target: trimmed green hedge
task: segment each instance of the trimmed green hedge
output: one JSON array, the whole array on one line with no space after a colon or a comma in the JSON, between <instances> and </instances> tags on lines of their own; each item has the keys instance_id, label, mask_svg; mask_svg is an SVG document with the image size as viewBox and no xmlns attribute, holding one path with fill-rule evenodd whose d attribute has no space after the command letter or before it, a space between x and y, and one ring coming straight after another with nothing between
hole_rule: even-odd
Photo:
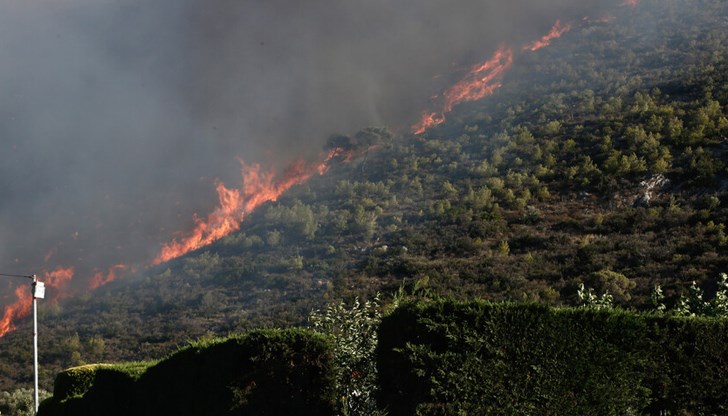
<instances>
[{"instance_id":1,"label":"trimmed green hedge","mask_svg":"<svg viewBox=\"0 0 728 416\"><path fill-rule=\"evenodd\" d=\"M278 415L285 414L334 416L336 400L334 388L332 347L328 338L308 331L295 329L291 330L263 330L225 339L202 341L181 350L133 377L113 367L99 366L87 366L67 370L57 376L54 397L42 403L39 416L128 415Z\"/></svg>"},{"instance_id":2,"label":"trimmed green hedge","mask_svg":"<svg viewBox=\"0 0 728 416\"><path fill-rule=\"evenodd\" d=\"M654 317L649 320L651 326L649 335L655 342L652 358L654 371L649 376L650 386L654 402L649 408L652 414L662 414L659 410L666 410L672 415L728 415L728 320L716 318L660 318Z\"/></svg>"},{"instance_id":3,"label":"trimmed green hedge","mask_svg":"<svg viewBox=\"0 0 728 416\"><path fill-rule=\"evenodd\" d=\"M632 313L619 310L557 309L536 305L495 304L480 302L437 301L430 303L409 303L401 306L383 320L379 333L378 366L381 383L381 404L389 410L390 416L409 415L616 415L645 414L710 415L728 414L728 325L725 320L702 318L680 318Z\"/></svg>"},{"instance_id":4,"label":"trimmed green hedge","mask_svg":"<svg viewBox=\"0 0 728 416\"><path fill-rule=\"evenodd\" d=\"M70 368L58 374L54 383L53 396L42 403L39 414L68 415L85 415L98 414L97 403L102 403L106 409L103 414L112 415L127 415L130 408L130 397L134 395L134 383L153 362L133 362L120 364L95 364Z\"/></svg>"},{"instance_id":5,"label":"trimmed green hedge","mask_svg":"<svg viewBox=\"0 0 728 416\"><path fill-rule=\"evenodd\" d=\"M303 330L264 330L210 344L195 345L181 351L148 370L140 380L143 398L149 412L140 414L209 415L276 415L289 414L312 415L334 415L336 399L334 389L332 346L328 338Z\"/></svg>"},{"instance_id":6,"label":"trimmed green hedge","mask_svg":"<svg viewBox=\"0 0 728 416\"><path fill-rule=\"evenodd\" d=\"M601 309L552 308L536 305L443 301L404 303L381 321L376 359L380 383L380 404L391 416L408 415L710 415L728 415L728 320L712 318L683 318ZM41 403L40 416L135 415L332 415L337 414L332 340L310 331L295 329L291 330L263 330L232 338L201 341L185 348L159 362L75 367L57 375L53 397Z\"/></svg>"}]
</instances>

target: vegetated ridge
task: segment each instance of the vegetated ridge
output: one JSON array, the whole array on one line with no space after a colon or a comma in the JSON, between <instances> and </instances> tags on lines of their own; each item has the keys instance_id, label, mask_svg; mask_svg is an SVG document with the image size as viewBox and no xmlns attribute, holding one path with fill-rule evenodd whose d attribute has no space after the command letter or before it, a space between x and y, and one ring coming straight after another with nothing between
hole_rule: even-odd
<instances>
[{"instance_id":1,"label":"vegetated ridge","mask_svg":"<svg viewBox=\"0 0 728 416\"><path fill-rule=\"evenodd\" d=\"M549 47L520 57L503 77L502 86L486 99L457 106L444 123L419 135L395 134L384 128L367 128L352 137L334 136L331 141L357 148L359 157L288 191L276 202L265 204L248 216L238 232L193 253L150 269L134 280L113 282L91 294L41 306L41 379L46 390L60 368L83 363L157 358L189 340L208 334L222 335L258 327L304 324L309 311L331 299L389 291L415 281L426 282L432 290L458 298L528 301L557 305L575 303L579 283L613 295L617 304L636 309L646 308L653 285L661 284L670 303L696 280L710 295L719 272L728 270L728 170L728 62L726 58L728 6L722 1L645 1L613 18L574 29ZM3 389L30 382L30 374L16 364L29 362L27 325L3 338L0 385Z\"/></svg>"}]
</instances>

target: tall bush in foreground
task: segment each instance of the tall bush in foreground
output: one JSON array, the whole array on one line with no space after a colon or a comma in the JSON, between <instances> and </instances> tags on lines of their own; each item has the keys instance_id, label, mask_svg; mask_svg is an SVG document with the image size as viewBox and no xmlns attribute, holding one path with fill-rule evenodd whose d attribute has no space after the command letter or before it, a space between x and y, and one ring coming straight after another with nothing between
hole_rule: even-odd
<instances>
[{"instance_id":1,"label":"tall bush in foreground","mask_svg":"<svg viewBox=\"0 0 728 416\"><path fill-rule=\"evenodd\" d=\"M677 304L676 313L683 316L712 316L728 318L728 275L725 273L721 273L717 281L717 291L715 297L709 301L704 300L704 293L693 281L689 289L687 296L683 296Z\"/></svg>"},{"instance_id":2,"label":"tall bush in foreground","mask_svg":"<svg viewBox=\"0 0 728 416\"><path fill-rule=\"evenodd\" d=\"M381 317L379 294L373 300L362 302L357 298L350 307L342 301L329 305L323 310L313 312L309 318L313 329L318 332L330 335L334 341L334 352L336 367L336 386L342 413L346 416L372 416L383 413L377 408L376 397L378 390L378 374L374 355L378 340L377 332Z\"/></svg>"}]
</instances>

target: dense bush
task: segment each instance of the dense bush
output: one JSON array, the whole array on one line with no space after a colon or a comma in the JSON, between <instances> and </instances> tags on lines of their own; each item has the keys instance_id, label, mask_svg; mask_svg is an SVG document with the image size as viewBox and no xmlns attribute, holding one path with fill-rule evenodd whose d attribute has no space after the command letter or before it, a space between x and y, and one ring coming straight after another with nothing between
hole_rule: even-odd
<instances>
[{"instance_id":1,"label":"dense bush","mask_svg":"<svg viewBox=\"0 0 728 416\"><path fill-rule=\"evenodd\" d=\"M140 380L148 410L139 414L211 415L236 414L275 415L287 414L318 415L334 414L335 397L333 393L332 352L330 341L326 337L301 330L268 330L253 332L244 336L231 338L227 340L191 346L148 370Z\"/></svg>"},{"instance_id":2,"label":"dense bush","mask_svg":"<svg viewBox=\"0 0 728 416\"><path fill-rule=\"evenodd\" d=\"M35 416L34 389L30 388L20 388L13 391L3 391L0 395L0 414L4 415L19 416ZM41 401L51 396L51 393L45 390L41 389L38 392L38 396Z\"/></svg>"},{"instance_id":3,"label":"dense bush","mask_svg":"<svg viewBox=\"0 0 728 416\"><path fill-rule=\"evenodd\" d=\"M122 371L114 366L90 366L72 369L60 374L57 380L53 399L44 402L40 416L74 415L158 415L162 414L187 415L240 415L244 414L267 415L295 414L300 415L334 415L335 397L333 388L332 349L328 338L303 330L260 330L242 336L198 342L181 350L138 375Z\"/></svg>"},{"instance_id":4,"label":"dense bush","mask_svg":"<svg viewBox=\"0 0 728 416\"><path fill-rule=\"evenodd\" d=\"M154 363L148 362L133 362L120 364L98 364L75 367L65 370L57 375L54 384L53 396L42 402L39 412L40 415L93 415L102 412L107 415L125 415L134 410L135 397L136 393L135 382L148 367Z\"/></svg>"},{"instance_id":5,"label":"dense bush","mask_svg":"<svg viewBox=\"0 0 728 416\"><path fill-rule=\"evenodd\" d=\"M381 309L378 295L371 301L360 302L357 298L350 307L344 302L333 303L323 310L311 312L310 320L313 330L331 336L334 341L335 370L337 395L340 399L340 407L344 416L374 416L382 413L377 407L376 398L378 387L378 378L375 357L378 327L381 321Z\"/></svg>"},{"instance_id":6,"label":"dense bush","mask_svg":"<svg viewBox=\"0 0 728 416\"><path fill-rule=\"evenodd\" d=\"M57 374L54 384L53 396L56 400L61 401L77 397L84 396L92 390L104 385L111 380L125 380L131 383L139 377L152 363L146 362L133 362L135 363L113 364L97 364L74 367ZM117 388L120 386L115 383Z\"/></svg>"},{"instance_id":7,"label":"dense bush","mask_svg":"<svg viewBox=\"0 0 728 416\"><path fill-rule=\"evenodd\" d=\"M517 415L555 414L567 415L692 414L725 414L728 409L728 381L725 376L728 364L728 321L706 318L680 318L595 308L555 309L544 306L439 301L427 304L405 304L383 320L380 330L378 361L381 384L381 401L393 415L477 414L482 415L506 414Z\"/></svg>"},{"instance_id":8,"label":"dense bush","mask_svg":"<svg viewBox=\"0 0 728 416\"><path fill-rule=\"evenodd\" d=\"M728 414L728 340L728 320L717 318L672 318L658 317L649 320L650 326L649 336L655 343L651 360L653 371L649 374L648 385L652 392L651 397L654 401L648 409L651 414L688 415L721 415Z\"/></svg>"}]
</instances>

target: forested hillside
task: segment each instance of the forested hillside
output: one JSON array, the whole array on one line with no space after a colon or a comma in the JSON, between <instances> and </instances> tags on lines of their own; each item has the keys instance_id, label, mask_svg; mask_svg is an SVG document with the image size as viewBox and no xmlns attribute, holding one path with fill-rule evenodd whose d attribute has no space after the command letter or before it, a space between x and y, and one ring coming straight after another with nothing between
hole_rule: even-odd
<instances>
[{"instance_id":1,"label":"forested hillside","mask_svg":"<svg viewBox=\"0 0 728 416\"><path fill-rule=\"evenodd\" d=\"M186 256L138 273L133 279L114 281L92 293L40 305L41 380L47 390L60 368L83 363L158 358L190 340L207 334L222 335L258 327L304 325L310 311L336 299L385 293L416 284L456 298L525 301L559 305L575 305L577 288L582 283L600 293L610 292L619 306L640 310L650 308L650 292L660 284L671 307L694 281L712 298L719 273L728 271L728 72L728 3L716 0L643 0L637 7L619 7L613 16L585 20L546 48L517 56L494 95L455 107L443 124L416 135L399 126L365 128L356 134L331 136L328 145L350 149L356 157L340 159L328 172L290 190L277 201L263 205L244 220L240 231ZM4 390L30 382L29 322L2 339L0 385Z\"/></svg>"}]
</instances>

